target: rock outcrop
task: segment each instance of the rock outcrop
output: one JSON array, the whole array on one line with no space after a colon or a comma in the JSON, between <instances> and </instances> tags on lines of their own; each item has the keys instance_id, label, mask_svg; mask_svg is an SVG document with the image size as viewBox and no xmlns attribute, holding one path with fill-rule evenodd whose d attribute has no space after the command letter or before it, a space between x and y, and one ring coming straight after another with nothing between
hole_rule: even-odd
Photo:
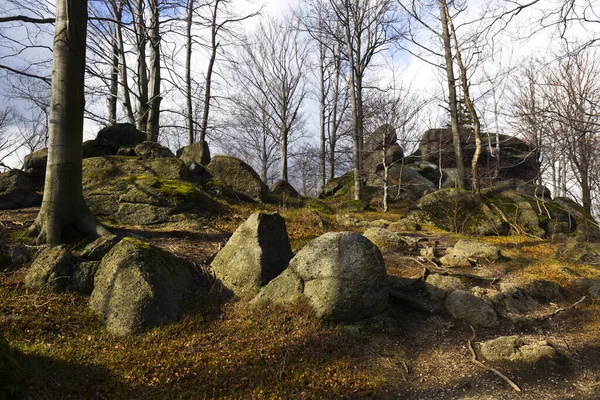
<instances>
[{"instance_id":1,"label":"rock outcrop","mask_svg":"<svg viewBox=\"0 0 600 400\"><path fill-rule=\"evenodd\" d=\"M108 330L117 335L135 334L159 325L176 321L180 315L182 302L192 283L192 267L188 262L150 244L126 237L118 243L102 260L95 275L93 291L90 298L90 308L105 321Z\"/></svg>"},{"instance_id":2,"label":"rock outcrop","mask_svg":"<svg viewBox=\"0 0 600 400\"><path fill-rule=\"evenodd\" d=\"M257 173L246 163L234 157L224 156L214 156L207 167L207 170L213 178L215 184L222 185L230 191L237 192L259 201L265 199L268 193L268 189Z\"/></svg>"},{"instance_id":3,"label":"rock outcrop","mask_svg":"<svg viewBox=\"0 0 600 400\"><path fill-rule=\"evenodd\" d=\"M137 144L134 148L135 155L141 160L155 159L160 158L174 158L175 156L171 150L167 147L163 146L156 142L144 141L144 142Z\"/></svg>"},{"instance_id":4,"label":"rock outcrop","mask_svg":"<svg viewBox=\"0 0 600 400\"><path fill-rule=\"evenodd\" d=\"M300 196L296 189L287 181L279 180L272 186L271 192L276 195L283 195L294 198L299 198Z\"/></svg>"},{"instance_id":5,"label":"rock outcrop","mask_svg":"<svg viewBox=\"0 0 600 400\"><path fill-rule=\"evenodd\" d=\"M268 214L259 212L252 215L241 225L237 229L223 248L217 255L211 264L211 269L217 278L237 296L242 296L255 293L286 269L293 256L286 229L285 220L278 214Z\"/></svg>"},{"instance_id":6,"label":"rock outcrop","mask_svg":"<svg viewBox=\"0 0 600 400\"><path fill-rule=\"evenodd\" d=\"M210 163L211 159L209 147L207 142L203 141L204 142L197 142L179 149L176 154L185 164L189 168L193 170L198 166L206 166Z\"/></svg>"},{"instance_id":7,"label":"rock outcrop","mask_svg":"<svg viewBox=\"0 0 600 400\"><path fill-rule=\"evenodd\" d=\"M0 209L10 209L37 206L41 204L42 197L36 190L36 186L28 173L17 170L10 170L10 171L0 174Z\"/></svg>"},{"instance_id":8,"label":"rock outcrop","mask_svg":"<svg viewBox=\"0 0 600 400\"><path fill-rule=\"evenodd\" d=\"M296 254L285 271L263 288L257 297L253 300L254 305L268 302L286 304L301 296L307 298L317 316L324 319L345 322L353 322L380 314L387 307L389 287L385 266L380 251L371 242L361 235L349 232L337 232L324 234L310 242Z\"/></svg>"},{"instance_id":9,"label":"rock outcrop","mask_svg":"<svg viewBox=\"0 0 600 400\"><path fill-rule=\"evenodd\" d=\"M120 148L133 148L138 144L146 140L146 135L137 129L133 124L127 123L119 123L104 128L99 131L96 137L97 141L110 145L113 149L115 155Z\"/></svg>"}]
</instances>

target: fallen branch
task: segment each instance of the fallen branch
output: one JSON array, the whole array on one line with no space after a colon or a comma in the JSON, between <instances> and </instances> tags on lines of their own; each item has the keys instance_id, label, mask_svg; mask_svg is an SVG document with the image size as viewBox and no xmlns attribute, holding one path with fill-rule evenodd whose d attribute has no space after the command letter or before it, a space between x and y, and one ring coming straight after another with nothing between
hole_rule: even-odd
<instances>
[{"instance_id":1,"label":"fallen branch","mask_svg":"<svg viewBox=\"0 0 600 400\"><path fill-rule=\"evenodd\" d=\"M521 392L521 388L517 385L509 378L496 369L488 366L479 361L478 361L476 352L475 351L472 342L475 338L476 334L474 329L471 325L471 329L474 335L468 340L468 347L471 353L470 361L477 366L487 371L492 372L501 378L505 381L517 392Z\"/></svg>"},{"instance_id":2,"label":"fallen branch","mask_svg":"<svg viewBox=\"0 0 600 400\"><path fill-rule=\"evenodd\" d=\"M562 308L560 308L550 313L540 316L539 319L551 318L559 314L560 313L573 308L580 304L586 300L586 296L583 296L581 299L569 306Z\"/></svg>"}]
</instances>

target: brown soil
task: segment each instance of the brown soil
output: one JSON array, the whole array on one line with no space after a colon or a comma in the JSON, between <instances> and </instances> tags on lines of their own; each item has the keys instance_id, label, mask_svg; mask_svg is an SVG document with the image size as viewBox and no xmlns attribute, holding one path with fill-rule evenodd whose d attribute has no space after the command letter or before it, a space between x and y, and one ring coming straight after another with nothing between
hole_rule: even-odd
<instances>
[{"instance_id":1,"label":"brown soil","mask_svg":"<svg viewBox=\"0 0 600 400\"><path fill-rule=\"evenodd\" d=\"M430 399L490 400L495 399L572 399L587 400L600 399L600 305L588 299L580 305L551 317L543 317L559 308L571 305L586 294L572 285L575 276L600 277L600 270L593 266L568 265L571 276L562 270L553 256L559 244L523 238L504 239L490 238L489 242L495 242L509 258L493 263L481 263L472 268L452 271L487 277L498 277L505 281L523 283L534 278L544 278L558 281L567 289L561 302L546 304L540 309L527 315L525 320L516 324L504 319L499 329L476 328L475 350L482 341L505 335L521 335L528 341L547 340L555 346L560 356L530 365L503 363L490 364L512 379L523 390L518 394L496 375L480 369L469 360L471 356L467 343L473 334L467 323L453 319L446 314L430 314L397 300L390 300L389 317L361 325L356 358L369 375L377 378L375 386L368 389L354 388L355 392L341 392L335 398ZM116 230L120 234L135 235L188 259L200 266L207 266L231 234L231 230L199 232L166 229L129 228ZM434 243L439 248L451 246L460 236L427 231L410 234L419 245L383 252L389 274L401 278L396 283L405 285L406 293L429 304L423 290L418 283L424 269L433 267L431 262L420 256L420 249ZM0 213L0 231L6 234L26 227L35 217L38 209L27 209ZM473 286L494 287L497 282L464 279ZM254 392L247 397L264 398L290 398L276 393L258 395ZM11 272L4 271L0 276L0 281L9 279ZM312 398L308 395L296 394L292 398ZM243 380L244 371L239 371L239 378ZM168 398L178 398L178 394L170 394ZM115 393L105 395L111 399Z\"/></svg>"}]
</instances>

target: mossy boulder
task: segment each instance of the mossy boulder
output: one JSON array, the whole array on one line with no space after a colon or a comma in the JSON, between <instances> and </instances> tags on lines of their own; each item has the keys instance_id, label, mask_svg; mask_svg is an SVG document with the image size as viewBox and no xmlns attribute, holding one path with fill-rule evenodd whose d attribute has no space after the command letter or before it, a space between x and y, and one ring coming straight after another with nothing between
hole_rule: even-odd
<instances>
[{"instance_id":1,"label":"mossy boulder","mask_svg":"<svg viewBox=\"0 0 600 400\"><path fill-rule=\"evenodd\" d=\"M127 123L119 123L103 128L97 133L96 140L100 142L103 142L111 146L115 152L122 147L134 147L138 144L146 140L146 135L137 129L133 124Z\"/></svg>"},{"instance_id":2,"label":"mossy boulder","mask_svg":"<svg viewBox=\"0 0 600 400\"><path fill-rule=\"evenodd\" d=\"M188 168L195 169L195 165L206 166L210 163L211 159L209 147L207 141L197 142L179 149L176 154L178 158L182 160Z\"/></svg>"},{"instance_id":3,"label":"mossy boulder","mask_svg":"<svg viewBox=\"0 0 600 400\"><path fill-rule=\"evenodd\" d=\"M213 157L207 167L207 171L209 172L213 179L217 180L228 189L234 192L238 192L260 201L264 200L268 193L268 188L251 166L241 160L234 157L220 155Z\"/></svg>"},{"instance_id":4,"label":"mossy boulder","mask_svg":"<svg viewBox=\"0 0 600 400\"><path fill-rule=\"evenodd\" d=\"M300 196L296 189L287 181L279 180L272 186L271 192L276 195L283 195L294 198L299 198Z\"/></svg>"},{"instance_id":5,"label":"mossy boulder","mask_svg":"<svg viewBox=\"0 0 600 400\"><path fill-rule=\"evenodd\" d=\"M0 174L0 209L10 209L37 206L41 204L42 196L36 190L36 186L28 173L18 170L12 170Z\"/></svg>"},{"instance_id":6,"label":"mossy boulder","mask_svg":"<svg viewBox=\"0 0 600 400\"><path fill-rule=\"evenodd\" d=\"M31 153L24 157L23 170L28 173L31 180L36 188L41 188L44 184L46 167L48 155L48 148L42 148Z\"/></svg>"},{"instance_id":7,"label":"mossy boulder","mask_svg":"<svg viewBox=\"0 0 600 400\"><path fill-rule=\"evenodd\" d=\"M286 269L293 255L286 230L285 220L278 213L268 214L259 212L251 215L233 234L227 243L217 255L211 264L211 269L217 278L237 296L243 296L255 293Z\"/></svg>"},{"instance_id":8,"label":"mossy boulder","mask_svg":"<svg viewBox=\"0 0 600 400\"><path fill-rule=\"evenodd\" d=\"M134 151L139 160L144 160L160 158L174 158L175 156L172 151L168 148L156 142L146 141L140 143L135 146Z\"/></svg>"},{"instance_id":9,"label":"mossy boulder","mask_svg":"<svg viewBox=\"0 0 600 400\"><path fill-rule=\"evenodd\" d=\"M455 290L448 295L445 302L445 308L454 318L464 320L470 324L485 327L497 327L499 324L498 316L493 308L484 300L465 290Z\"/></svg>"},{"instance_id":10,"label":"mossy boulder","mask_svg":"<svg viewBox=\"0 0 600 400\"><path fill-rule=\"evenodd\" d=\"M193 271L190 263L164 250L131 238L125 238L118 243L102 260L95 275L93 291L90 298L90 308L105 321L109 331L117 335L137 334L143 331L163 324L175 322L179 318L184 299L192 284Z\"/></svg>"},{"instance_id":11,"label":"mossy boulder","mask_svg":"<svg viewBox=\"0 0 600 400\"><path fill-rule=\"evenodd\" d=\"M364 232L363 236L368 239L374 244L381 250L389 249L392 248L405 247L406 243L401 239L399 235L387 229L375 227L371 227Z\"/></svg>"},{"instance_id":12,"label":"mossy boulder","mask_svg":"<svg viewBox=\"0 0 600 400\"><path fill-rule=\"evenodd\" d=\"M66 245L48 247L35 258L30 267L25 278L25 285L29 288L39 290L46 290L52 292L57 292L69 289L74 268L77 262L76 258L71 254L70 247Z\"/></svg>"},{"instance_id":13,"label":"mossy boulder","mask_svg":"<svg viewBox=\"0 0 600 400\"><path fill-rule=\"evenodd\" d=\"M220 208L219 204L210 197L196 183L186 180L190 173L181 160L174 158L139 160L133 158L116 156L114 157L91 158L84 160L83 192L85 200L92 211L97 215L110 216L122 223L135 224L152 224L172 221L179 218L182 213L205 215Z\"/></svg>"},{"instance_id":14,"label":"mossy boulder","mask_svg":"<svg viewBox=\"0 0 600 400\"><path fill-rule=\"evenodd\" d=\"M25 386L22 371L18 364L8 341L0 334L0 399L15 400L26 399L26 393Z\"/></svg>"},{"instance_id":15,"label":"mossy boulder","mask_svg":"<svg viewBox=\"0 0 600 400\"><path fill-rule=\"evenodd\" d=\"M382 256L378 248L362 235L350 232L330 232L319 237L310 242L296 254L285 271L263 288L259 294L252 302L256 305L271 302L281 304L287 304L300 297L305 297L319 318L343 322L355 322L379 314L386 309L388 302L389 284Z\"/></svg>"},{"instance_id":16,"label":"mossy boulder","mask_svg":"<svg viewBox=\"0 0 600 400\"><path fill-rule=\"evenodd\" d=\"M481 348L481 353L486 360L491 361L507 361L514 362L535 363L542 359L549 359L554 358L556 354L556 350L551 344L544 340L535 342L527 345L522 338L516 334L512 336L502 336L482 343Z\"/></svg>"},{"instance_id":17,"label":"mossy boulder","mask_svg":"<svg viewBox=\"0 0 600 400\"><path fill-rule=\"evenodd\" d=\"M116 155L115 149L110 145L102 141L96 140L88 140L83 142L82 146L83 148L83 158L102 157L107 156Z\"/></svg>"}]
</instances>

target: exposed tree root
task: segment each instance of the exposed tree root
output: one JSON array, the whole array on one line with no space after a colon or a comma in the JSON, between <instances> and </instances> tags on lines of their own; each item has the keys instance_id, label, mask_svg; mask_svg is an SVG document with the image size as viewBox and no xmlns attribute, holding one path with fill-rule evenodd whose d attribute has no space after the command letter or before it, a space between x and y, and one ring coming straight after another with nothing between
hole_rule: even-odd
<instances>
[{"instance_id":1,"label":"exposed tree root","mask_svg":"<svg viewBox=\"0 0 600 400\"><path fill-rule=\"evenodd\" d=\"M477 360L477 356L472 343L476 336L474 328L471 325L471 329L474 335L468 340L468 347L470 351L471 355L470 361L478 367L495 374L501 378L505 381L517 392L521 392L521 388L517 385L509 378L496 369L488 366Z\"/></svg>"}]
</instances>

